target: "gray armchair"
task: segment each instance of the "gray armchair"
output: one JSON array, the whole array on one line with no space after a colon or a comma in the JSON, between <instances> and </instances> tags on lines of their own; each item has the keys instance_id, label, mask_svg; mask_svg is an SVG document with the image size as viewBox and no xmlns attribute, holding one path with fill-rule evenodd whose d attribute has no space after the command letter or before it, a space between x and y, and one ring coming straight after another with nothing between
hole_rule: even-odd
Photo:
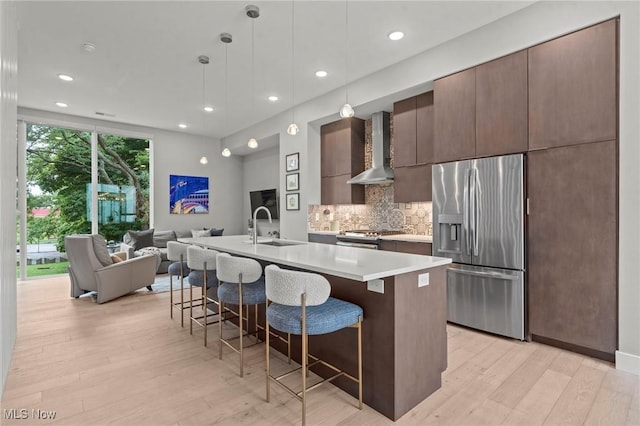
<instances>
[{"instance_id":1,"label":"gray armchair","mask_svg":"<svg viewBox=\"0 0 640 426\"><path fill-rule=\"evenodd\" d=\"M116 263L112 261L107 250L106 243L103 237L99 235L84 235L65 236L65 246L69 263L69 272L71 283L70 296L76 298L85 293L91 291L97 291L97 303L103 303L132 292L145 286L149 287L154 282L156 271L156 258L152 255L142 256Z\"/></svg>"}]
</instances>

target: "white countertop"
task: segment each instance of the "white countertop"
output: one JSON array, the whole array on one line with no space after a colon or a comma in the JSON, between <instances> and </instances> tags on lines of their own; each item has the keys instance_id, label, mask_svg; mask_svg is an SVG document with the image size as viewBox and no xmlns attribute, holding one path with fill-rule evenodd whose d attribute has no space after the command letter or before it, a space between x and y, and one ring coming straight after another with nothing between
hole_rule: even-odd
<instances>
[{"instance_id":1,"label":"white countertop","mask_svg":"<svg viewBox=\"0 0 640 426\"><path fill-rule=\"evenodd\" d=\"M312 231L308 231L309 234L331 235L336 235L340 232L338 231L317 230L314 230Z\"/></svg>"},{"instance_id":2,"label":"white countertop","mask_svg":"<svg viewBox=\"0 0 640 426\"><path fill-rule=\"evenodd\" d=\"M407 234L400 234L396 235L392 235L384 236L379 237L383 240L403 241L412 242L417 242L432 243L432 236L423 235Z\"/></svg>"},{"instance_id":3,"label":"white countertop","mask_svg":"<svg viewBox=\"0 0 640 426\"><path fill-rule=\"evenodd\" d=\"M445 258L340 246L319 243L301 242L297 245L281 246L272 246L264 244L252 245L245 234L236 236L204 237L179 239L179 241L193 244L221 251L317 272L324 273L358 281L367 281L441 266L451 263L451 259ZM266 238L259 238L258 242L268 242L273 240ZM285 242L292 242L292 240L281 240Z\"/></svg>"}]
</instances>

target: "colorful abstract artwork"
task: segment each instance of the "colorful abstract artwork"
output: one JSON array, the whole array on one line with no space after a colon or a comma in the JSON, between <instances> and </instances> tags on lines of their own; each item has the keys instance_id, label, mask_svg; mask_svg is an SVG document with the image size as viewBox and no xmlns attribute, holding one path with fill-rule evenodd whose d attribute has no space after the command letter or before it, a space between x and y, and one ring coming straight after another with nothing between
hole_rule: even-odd
<instances>
[{"instance_id":1,"label":"colorful abstract artwork","mask_svg":"<svg viewBox=\"0 0 640 426\"><path fill-rule=\"evenodd\" d=\"M170 175L170 187L169 192L170 214L204 214L209 212L209 177L204 177L190 176Z\"/></svg>"}]
</instances>

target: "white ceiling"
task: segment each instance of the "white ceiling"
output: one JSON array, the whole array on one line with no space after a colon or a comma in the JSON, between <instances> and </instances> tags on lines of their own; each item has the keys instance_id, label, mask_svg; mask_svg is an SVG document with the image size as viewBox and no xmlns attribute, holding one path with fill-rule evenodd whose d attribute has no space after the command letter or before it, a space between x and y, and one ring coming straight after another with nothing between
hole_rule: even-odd
<instances>
[{"instance_id":1,"label":"white ceiling","mask_svg":"<svg viewBox=\"0 0 640 426\"><path fill-rule=\"evenodd\" d=\"M291 32L291 1L138 1L120 2L98 1L33 1L17 2L19 25L19 106L221 138L287 110L292 105ZM363 77L530 5L530 1L366 1L349 0L348 73L350 81ZM345 1L322 1L296 0L294 6L295 104L303 102L344 86L346 80ZM255 33L253 74L251 64L251 21L243 10L247 4L259 5L261 16L253 21ZM203 112L203 70L206 83L205 101L216 107L213 113ZM386 37L393 30L402 30L406 35L401 41L393 42ZM225 46L218 38L221 32L232 33L234 42ZM69 84L56 78L59 73L71 74L76 79ZM210 57L211 63L203 67L196 59L203 54ZM82 49L85 41L98 47L92 54ZM329 76L319 80L313 73L319 69L327 70ZM273 104L266 99L272 93L281 99ZM68 108L59 108L54 104L59 101L67 103ZM180 121L190 126L184 130L177 128ZM225 90L225 62L228 72ZM112 115L99 117L96 112Z\"/></svg>"}]
</instances>

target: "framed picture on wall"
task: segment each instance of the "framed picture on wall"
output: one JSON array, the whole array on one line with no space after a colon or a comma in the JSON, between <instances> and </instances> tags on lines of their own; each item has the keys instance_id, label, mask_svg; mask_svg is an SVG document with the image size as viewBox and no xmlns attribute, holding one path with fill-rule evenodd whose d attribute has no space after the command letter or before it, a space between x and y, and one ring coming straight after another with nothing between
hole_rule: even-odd
<instances>
[{"instance_id":1,"label":"framed picture on wall","mask_svg":"<svg viewBox=\"0 0 640 426\"><path fill-rule=\"evenodd\" d=\"M286 172L296 171L299 170L299 153L292 153L294 154L290 154L286 155Z\"/></svg>"},{"instance_id":2,"label":"framed picture on wall","mask_svg":"<svg viewBox=\"0 0 640 426\"><path fill-rule=\"evenodd\" d=\"M286 175L286 191L295 191L299 190L299 173L292 173L294 174L290 174Z\"/></svg>"},{"instance_id":3,"label":"framed picture on wall","mask_svg":"<svg viewBox=\"0 0 640 426\"><path fill-rule=\"evenodd\" d=\"M286 194L286 210L299 210L299 193L292 193L290 194Z\"/></svg>"}]
</instances>

